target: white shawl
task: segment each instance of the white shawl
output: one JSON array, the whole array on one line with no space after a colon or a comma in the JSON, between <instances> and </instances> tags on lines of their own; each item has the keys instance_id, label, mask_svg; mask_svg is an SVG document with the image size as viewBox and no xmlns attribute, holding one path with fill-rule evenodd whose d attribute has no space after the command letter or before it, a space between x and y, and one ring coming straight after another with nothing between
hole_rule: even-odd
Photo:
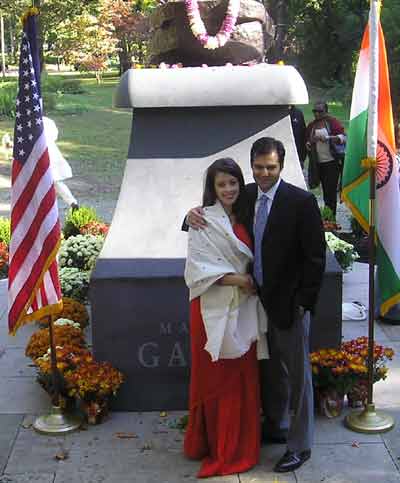
<instances>
[{"instance_id":1,"label":"white shawl","mask_svg":"<svg viewBox=\"0 0 400 483\"><path fill-rule=\"evenodd\" d=\"M246 294L236 286L224 286L214 283L228 273L246 273L249 263L254 259L250 249L235 236L228 216L218 200L215 205L204 208L207 227L202 230L195 230L189 229L188 242L188 250L185 271L185 281L190 290L190 300L200 296L201 313L204 322L207 339L205 350L209 352L213 361L223 358L227 359L238 358L246 353L253 342L257 340L257 355L259 359L268 358L268 352L265 334L267 330L267 318L258 296L250 296Z\"/></svg>"}]
</instances>

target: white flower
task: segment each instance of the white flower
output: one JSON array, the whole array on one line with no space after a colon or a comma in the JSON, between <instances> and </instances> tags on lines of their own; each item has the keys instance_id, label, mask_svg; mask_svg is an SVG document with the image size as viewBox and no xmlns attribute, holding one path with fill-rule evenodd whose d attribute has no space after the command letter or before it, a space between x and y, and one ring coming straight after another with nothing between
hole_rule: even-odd
<instances>
[{"instance_id":1,"label":"white flower","mask_svg":"<svg viewBox=\"0 0 400 483\"><path fill-rule=\"evenodd\" d=\"M72 320L64 318L58 318L54 323L54 325L61 326L66 326L68 325L73 327L79 329L81 328L79 323L77 323Z\"/></svg>"},{"instance_id":2,"label":"white flower","mask_svg":"<svg viewBox=\"0 0 400 483\"><path fill-rule=\"evenodd\" d=\"M215 37L209 37L207 40L206 45L205 43L204 48L211 50L214 50L219 47L217 38Z\"/></svg>"}]
</instances>

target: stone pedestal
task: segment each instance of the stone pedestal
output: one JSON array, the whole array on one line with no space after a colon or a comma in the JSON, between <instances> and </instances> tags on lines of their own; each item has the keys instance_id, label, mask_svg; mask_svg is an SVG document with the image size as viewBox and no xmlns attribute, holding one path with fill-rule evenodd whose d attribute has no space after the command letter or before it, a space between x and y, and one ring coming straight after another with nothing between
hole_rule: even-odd
<instances>
[{"instance_id":1,"label":"stone pedestal","mask_svg":"<svg viewBox=\"0 0 400 483\"><path fill-rule=\"evenodd\" d=\"M122 79L116 98L118 107L134 107L131 140L122 187L109 234L92 275L90 293L92 312L93 349L96 358L109 361L125 374L126 380L115 402L115 408L122 410L161 410L186 409L187 403L190 359L188 319L189 315L188 292L183 279L187 234L181 231L182 221L188 209L200 204L204 172L216 158L230 156L241 165L247 182L252 181L249 156L251 144L261 136L272 136L282 140L287 150L283 178L304 188L305 184L297 155L288 114L288 104L308 102L307 92L300 76L292 67L264 66L253 67L232 67L129 71ZM326 329L326 324L341 324L331 291L338 290L328 280L325 300L330 306L330 317L315 325L317 334L322 326L324 344L337 344L337 331L333 334Z\"/></svg>"}]
</instances>

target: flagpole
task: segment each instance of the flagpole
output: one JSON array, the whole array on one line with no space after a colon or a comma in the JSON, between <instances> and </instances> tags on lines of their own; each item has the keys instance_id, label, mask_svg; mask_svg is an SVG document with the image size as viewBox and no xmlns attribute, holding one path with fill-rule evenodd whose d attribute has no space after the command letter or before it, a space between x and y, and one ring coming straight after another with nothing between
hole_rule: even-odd
<instances>
[{"instance_id":1,"label":"flagpole","mask_svg":"<svg viewBox=\"0 0 400 483\"><path fill-rule=\"evenodd\" d=\"M379 57L378 28L380 0L371 0L370 15L369 19L370 25L370 39L371 49L368 124L368 141L367 152L368 156L361 164L368 169L369 175L369 238L368 242L369 248L369 309L368 332L368 387L367 404L362 411L351 412L345 419L345 425L354 431L364 433L381 433L391 430L394 426L394 420L391 416L376 410L373 400L374 366L374 345L375 303L375 270L376 248L376 158L378 140L378 107L379 85Z\"/></svg>"}]
</instances>

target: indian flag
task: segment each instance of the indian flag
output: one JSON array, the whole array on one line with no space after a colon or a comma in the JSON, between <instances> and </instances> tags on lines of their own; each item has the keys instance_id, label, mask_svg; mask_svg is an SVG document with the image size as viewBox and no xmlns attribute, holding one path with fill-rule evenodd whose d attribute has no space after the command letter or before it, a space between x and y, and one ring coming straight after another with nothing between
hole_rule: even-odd
<instances>
[{"instance_id":1,"label":"indian flag","mask_svg":"<svg viewBox=\"0 0 400 483\"><path fill-rule=\"evenodd\" d=\"M369 168L361 166L364 158L376 158L376 229L378 280L382 299L380 309L382 316L394 305L400 301L400 198L398 162L396 156L390 89L384 35L380 24L377 3L372 0L369 21L363 37L354 84L343 177L343 198L355 217L367 232L369 231Z\"/></svg>"}]
</instances>

